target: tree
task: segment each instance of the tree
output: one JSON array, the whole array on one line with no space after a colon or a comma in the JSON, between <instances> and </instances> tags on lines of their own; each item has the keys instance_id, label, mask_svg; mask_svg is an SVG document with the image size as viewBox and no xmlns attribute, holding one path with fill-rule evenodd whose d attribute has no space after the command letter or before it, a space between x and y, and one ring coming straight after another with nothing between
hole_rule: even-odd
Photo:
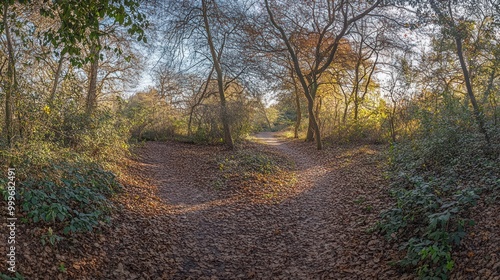
<instances>
[{"instance_id":1,"label":"tree","mask_svg":"<svg viewBox=\"0 0 500 280\"><path fill-rule=\"evenodd\" d=\"M468 41L471 37L468 24L476 21L476 15L483 15L486 17L496 17L490 12L495 10L498 5L493 2L476 0L465 1L460 3L450 0L441 1L431 0L424 0L420 1L398 1L402 3L407 3L418 8L418 14L423 22L432 23L437 23L442 29L443 34L448 37L453 39L455 46L455 52L459 63L466 89L467 95L471 103L475 119L480 132L482 133L487 144L490 145L491 140L485 123L483 110L478 102L474 91L470 69L470 65L468 65L464 51L464 41Z\"/></svg>"},{"instance_id":2,"label":"tree","mask_svg":"<svg viewBox=\"0 0 500 280\"><path fill-rule=\"evenodd\" d=\"M42 28L38 34L39 38L55 48L54 54L61 58L62 64L64 54L68 56L73 65L82 66L86 63L98 59L94 56L83 57L82 52L86 47L98 45L99 38L103 36L98 27L100 19L112 20L120 25L127 27L130 35L138 34L137 40L145 40L143 28L147 25L145 18L139 10L139 3L135 1L104 0L94 1L83 1L71 0L55 1L48 3L41 3L29 0L17 1L10 0L3 3L2 10L2 29L5 33L7 43L8 57L7 77L4 89L6 93L5 104L5 133L8 146L11 146L13 135L13 126L12 117L14 109L13 102L17 88L16 65L12 31L17 27L10 24L17 17L16 10L20 8L31 9L40 16L57 22L57 24L50 25L46 28ZM89 93L93 93L93 88L89 87ZM93 102L91 97L89 104Z\"/></svg>"},{"instance_id":3,"label":"tree","mask_svg":"<svg viewBox=\"0 0 500 280\"><path fill-rule=\"evenodd\" d=\"M213 65L216 73L218 89L221 107L221 120L223 125L224 139L225 144L230 148L233 149L234 145L229 124L229 118L227 108L225 93L224 77L223 72L220 61L224 46L225 42L225 35L223 38L218 54L212 37L212 34L208 16L208 9L207 0L202 0L202 11L205 33L206 31L207 42L209 47Z\"/></svg>"},{"instance_id":4,"label":"tree","mask_svg":"<svg viewBox=\"0 0 500 280\"><path fill-rule=\"evenodd\" d=\"M245 19L245 7L244 2L204 0L199 1L169 1L166 8L167 12L164 29L161 31L166 41L163 45L164 53L169 55L169 61L173 58L178 66L180 72L184 72L206 77L206 82L204 84L208 86L212 79L216 81L219 103L219 112L223 135L223 141L231 150L234 146L232 133L230 109L227 100L226 90L233 84L237 84L241 78L246 66L242 64L242 55L243 49L239 47L239 33ZM198 101L194 102L190 115L192 120L194 107L198 107L202 100L206 98L207 87L200 86L198 92L200 93Z\"/></svg>"},{"instance_id":5,"label":"tree","mask_svg":"<svg viewBox=\"0 0 500 280\"><path fill-rule=\"evenodd\" d=\"M268 0L265 0L265 7L271 23L273 27L277 30L279 38L283 41L292 60L295 72L308 102L309 126L307 141L311 141L315 138L317 149L322 149L320 128L317 122L314 111L315 101L319 80L322 75L329 67L334 59L342 39L346 35L353 24L367 15L381 4L381 0L378 0L374 3L365 7L362 4L355 1L341 1L337 3L333 3L329 1L317 1L304 3L301 11L308 10L308 14L297 15L298 22L291 20L284 21L290 16L285 16L287 11L282 2L280 17L275 16L276 13L270 5ZM307 53L313 54L314 60L308 67L308 72L303 71L303 64L302 57L299 56L301 51L291 40L292 36L291 31L287 32L285 28L293 30L297 30L307 34L313 33L317 35L314 38L314 48ZM311 27L306 23L311 21Z\"/></svg>"},{"instance_id":6,"label":"tree","mask_svg":"<svg viewBox=\"0 0 500 280\"><path fill-rule=\"evenodd\" d=\"M12 137L13 137L12 124L12 99L17 90L16 64L14 50L13 41L11 33L9 20L11 16L9 13L9 2L4 2L3 6L3 10L2 17L3 21L2 24L5 31L8 57L7 60L7 71L6 75L5 96L5 132L8 147L11 147Z\"/></svg>"},{"instance_id":7,"label":"tree","mask_svg":"<svg viewBox=\"0 0 500 280\"><path fill-rule=\"evenodd\" d=\"M480 132L483 134L488 145L490 144L490 138L487 130L486 129L482 111L477 102L472 86L469 70L464 57L463 44L464 37L467 36L465 27L464 26L464 22L460 23L455 22L455 16L452 8L451 7L452 4L450 0L446 1L442 1L438 3L434 0L430 0L430 4L433 10L436 14L441 24L449 30L455 41L456 47L456 53L458 57L463 74L463 76L469 98L472 104L475 117L479 127Z\"/></svg>"}]
</instances>

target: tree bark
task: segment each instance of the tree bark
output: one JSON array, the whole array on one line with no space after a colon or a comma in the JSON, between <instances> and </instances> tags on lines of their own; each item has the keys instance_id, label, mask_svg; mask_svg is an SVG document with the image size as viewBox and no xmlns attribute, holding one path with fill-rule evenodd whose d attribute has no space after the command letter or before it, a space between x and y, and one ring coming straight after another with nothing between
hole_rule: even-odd
<instances>
[{"instance_id":1,"label":"tree bark","mask_svg":"<svg viewBox=\"0 0 500 280\"><path fill-rule=\"evenodd\" d=\"M5 94L5 133L8 147L12 147L13 129L13 116L12 99L17 89L17 80L16 75L15 62L14 49L8 19L8 10L9 6L8 2L4 2L3 17L3 21L6 37L8 57L7 80L6 90Z\"/></svg>"},{"instance_id":2,"label":"tree bark","mask_svg":"<svg viewBox=\"0 0 500 280\"><path fill-rule=\"evenodd\" d=\"M290 65L290 73L294 90L294 96L296 108L296 119L294 127L294 138L298 138L298 131L300 127L302 116L300 101L299 90L299 86L298 88L296 80L295 78L293 65Z\"/></svg>"},{"instance_id":3,"label":"tree bark","mask_svg":"<svg viewBox=\"0 0 500 280\"><path fill-rule=\"evenodd\" d=\"M300 127L302 115L300 103L300 98L297 85L295 84L295 80L294 82L295 96L296 114L296 120L294 128L294 138L298 138L298 131Z\"/></svg>"},{"instance_id":4,"label":"tree bark","mask_svg":"<svg viewBox=\"0 0 500 280\"><path fill-rule=\"evenodd\" d=\"M93 113L97 105L97 79L99 63L100 49L99 44L94 44L91 49L91 53L93 57L91 64L89 76L89 82L87 95L86 106L86 112L87 116L91 116Z\"/></svg>"},{"instance_id":5,"label":"tree bark","mask_svg":"<svg viewBox=\"0 0 500 280\"><path fill-rule=\"evenodd\" d=\"M61 56L58 62L57 68L54 74L54 79L50 94L48 103L49 107L52 107L53 106L53 102L55 98L55 96L59 82L61 72L63 63L64 63L64 55L61 55Z\"/></svg>"},{"instance_id":6,"label":"tree bark","mask_svg":"<svg viewBox=\"0 0 500 280\"><path fill-rule=\"evenodd\" d=\"M217 54L212 37L210 27L208 20L207 9L207 5L206 0L202 0L202 9L204 25L208 43L213 62L214 67L216 72L218 88L219 95L220 99L221 111L221 119L223 126L224 142L230 149L234 149L234 145L231 133L229 122L229 118L227 110L226 98L225 97L223 75L222 69L220 64L219 57Z\"/></svg>"},{"instance_id":7,"label":"tree bark","mask_svg":"<svg viewBox=\"0 0 500 280\"><path fill-rule=\"evenodd\" d=\"M318 83L314 82L311 85L310 100L308 97L308 108L310 123L311 126L312 124L312 129L314 132L314 138L318 150L322 150L322 144L321 139L320 128L315 115L314 106L315 102L314 102L317 90L317 84Z\"/></svg>"}]
</instances>

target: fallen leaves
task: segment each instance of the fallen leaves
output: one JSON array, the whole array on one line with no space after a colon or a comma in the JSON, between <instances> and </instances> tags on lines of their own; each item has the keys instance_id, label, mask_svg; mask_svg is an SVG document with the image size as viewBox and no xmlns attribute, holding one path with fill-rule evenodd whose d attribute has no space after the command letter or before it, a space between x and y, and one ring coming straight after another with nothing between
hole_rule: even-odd
<instances>
[{"instance_id":1,"label":"fallen leaves","mask_svg":"<svg viewBox=\"0 0 500 280\"><path fill-rule=\"evenodd\" d=\"M382 177L379 153L383 146L356 146L332 147L323 151L317 151L309 144L297 141L274 140L272 145L247 144L239 148L249 150L245 154L262 153L273 159L280 168L280 172L264 174L257 172L241 172L240 168L228 169L228 163L218 164L216 159L236 157L235 152L225 150L221 147L192 145L172 142L162 143L150 142L135 151L136 159L125 162L122 178L126 191L113 199L118 206L110 225L102 225L98 232L86 235L76 235L56 247L42 247L39 241L41 232L21 224L20 269L28 279L325 279L413 279L415 274L403 274L388 263L399 258L397 247L370 231L381 210L388 206L387 184ZM454 275L458 280L475 274L484 279L497 277L500 273L498 250L500 225L479 222L477 230L466 239L463 252L457 256L457 269ZM482 205L474 214L481 220L488 220L487 213L498 213L493 206ZM219 180L223 181L225 189L218 189L213 186ZM67 272L58 271L58 265L63 262Z\"/></svg>"}]
</instances>

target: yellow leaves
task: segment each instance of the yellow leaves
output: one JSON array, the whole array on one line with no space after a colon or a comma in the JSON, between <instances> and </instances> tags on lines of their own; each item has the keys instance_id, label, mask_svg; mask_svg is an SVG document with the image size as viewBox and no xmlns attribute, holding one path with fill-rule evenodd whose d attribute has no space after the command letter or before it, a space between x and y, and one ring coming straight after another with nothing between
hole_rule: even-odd
<instances>
[{"instance_id":1,"label":"yellow leaves","mask_svg":"<svg viewBox=\"0 0 500 280\"><path fill-rule=\"evenodd\" d=\"M48 115L50 115L51 111L50 107L47 105L45 105L43 109L44 112Z\"/></svg>"}]
</instances>

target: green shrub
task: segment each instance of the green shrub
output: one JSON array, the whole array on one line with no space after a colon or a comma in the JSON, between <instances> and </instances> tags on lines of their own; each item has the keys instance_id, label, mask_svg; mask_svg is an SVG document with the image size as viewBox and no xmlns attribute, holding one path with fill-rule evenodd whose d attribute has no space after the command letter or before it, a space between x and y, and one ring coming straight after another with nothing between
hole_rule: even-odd
<instances>
[{"instance_id":1,"label":"green shrub","mask_svg":"<svg viewBox=\"0 0 500 280\"><path fill-rule=\"evenodd\" d=\"M259 173L265 175L272 174L280 171L279 162L278 164L273 156L267 155L263 153L257 152L250 150L239 150L236 154L229 157L219 158L218 160L219 168L230 172L238 170L239 172L246 173L254 172Z\"/></svg>"},{"instance_id":2,"label":"green shrub","mask_svg":"<svg viewBox=\"0 0 500 280\"><path fill-rule=\"evenodd\" d=\"M119 191L121 187L113 173L104 169L104 167L85 154L74 153L68 148L58 148L54 143L44 142L19 144L16 149L5 151L0 155L0 166L13 166L16 170L16 189L17 211L21 211L22 221L37 225L42 228L48 228L55 231L41 239L53 244L60 239L57 234L63 235L72 233L92 231L101 222L107 221L112 205L108 198L115 193ZM3 197L8 198L5 188L6 184L0 178L1 184L0 191Z\"/></svg>"},{"instance_id":3,"label":"green shrub","mask_svg":"<svg viewBox=\"0 0 500 280\"><path fill-rule=\"evenodd\" d=\"M27 174L27 179L17 183L17 198L24 216L34 223L44 226L51 226L61 230L65 234L91 231L101 222L107 221L109 212L112 206L108 197L120 190L120 185L112 173L104 170L98 164L77 162L72 163L60 162L42 167L41 171L45 176L41 178Z\"/></svg>"},{"instance_id":4,"label":"green shrub","mask_svg":"<svg viewBox=\"0 0 500 280\"><path fill-rule=\"evenodd\" d=\"M396 202L393 208L382 213L379 228L387 238L400 243L407 254L398 264L408 268L414 268L420 277L428 279L446 279L454 264L452 252L466 235L468 228L475 223L468 217L469 209L477 203L481 192L497 193L500 185L499 175L500 169L497 160L490 157L484 152L484 138L468 126L458 121L446 122L451 116L434 122L424 119L420 132L411 140L392 145L389 157L390 165L390 177L392 181L392 194ZM495 141L490 147L496 148Z\"/></svg>"},{"instance_id":5,"label":"green shrub","mask_svg":"<svg viewBox=\"0 0 500 280\"><path fill-rule=\"evenodd\" d=\"M454 266L451 257L452 247L458 245L466 233L465 227L472 224L471 220L465 218L468 209L476 203L478 197L473 190L456 191L451 195L446 195L451 190L423 182L421 177L413 181L415 187L411 189L395 189L393 194L397 202L395 207L382 213L382 222L379 226L388 239L404 240L402 248L406 250L406 257L398 263L405 267L417 267L418 274L423 277L431 276L445 278Z\"/></svg>"},{"instance_id":6,"label":"green shrub","mask_svg":"<svg viewBox=\"0 0 500 280\"><path fill-rule=\"evenodd\" d=\"M97 162L110 162L122 158L127 155L129 146L128 141L130 137L129 127L126 123L121 121L117 116L108 110L103 110L96 113L92 118L88 120L84 130L74 136L72 148L78 153L86 156L89 160Z\"/></svg>"}]
</instances>

